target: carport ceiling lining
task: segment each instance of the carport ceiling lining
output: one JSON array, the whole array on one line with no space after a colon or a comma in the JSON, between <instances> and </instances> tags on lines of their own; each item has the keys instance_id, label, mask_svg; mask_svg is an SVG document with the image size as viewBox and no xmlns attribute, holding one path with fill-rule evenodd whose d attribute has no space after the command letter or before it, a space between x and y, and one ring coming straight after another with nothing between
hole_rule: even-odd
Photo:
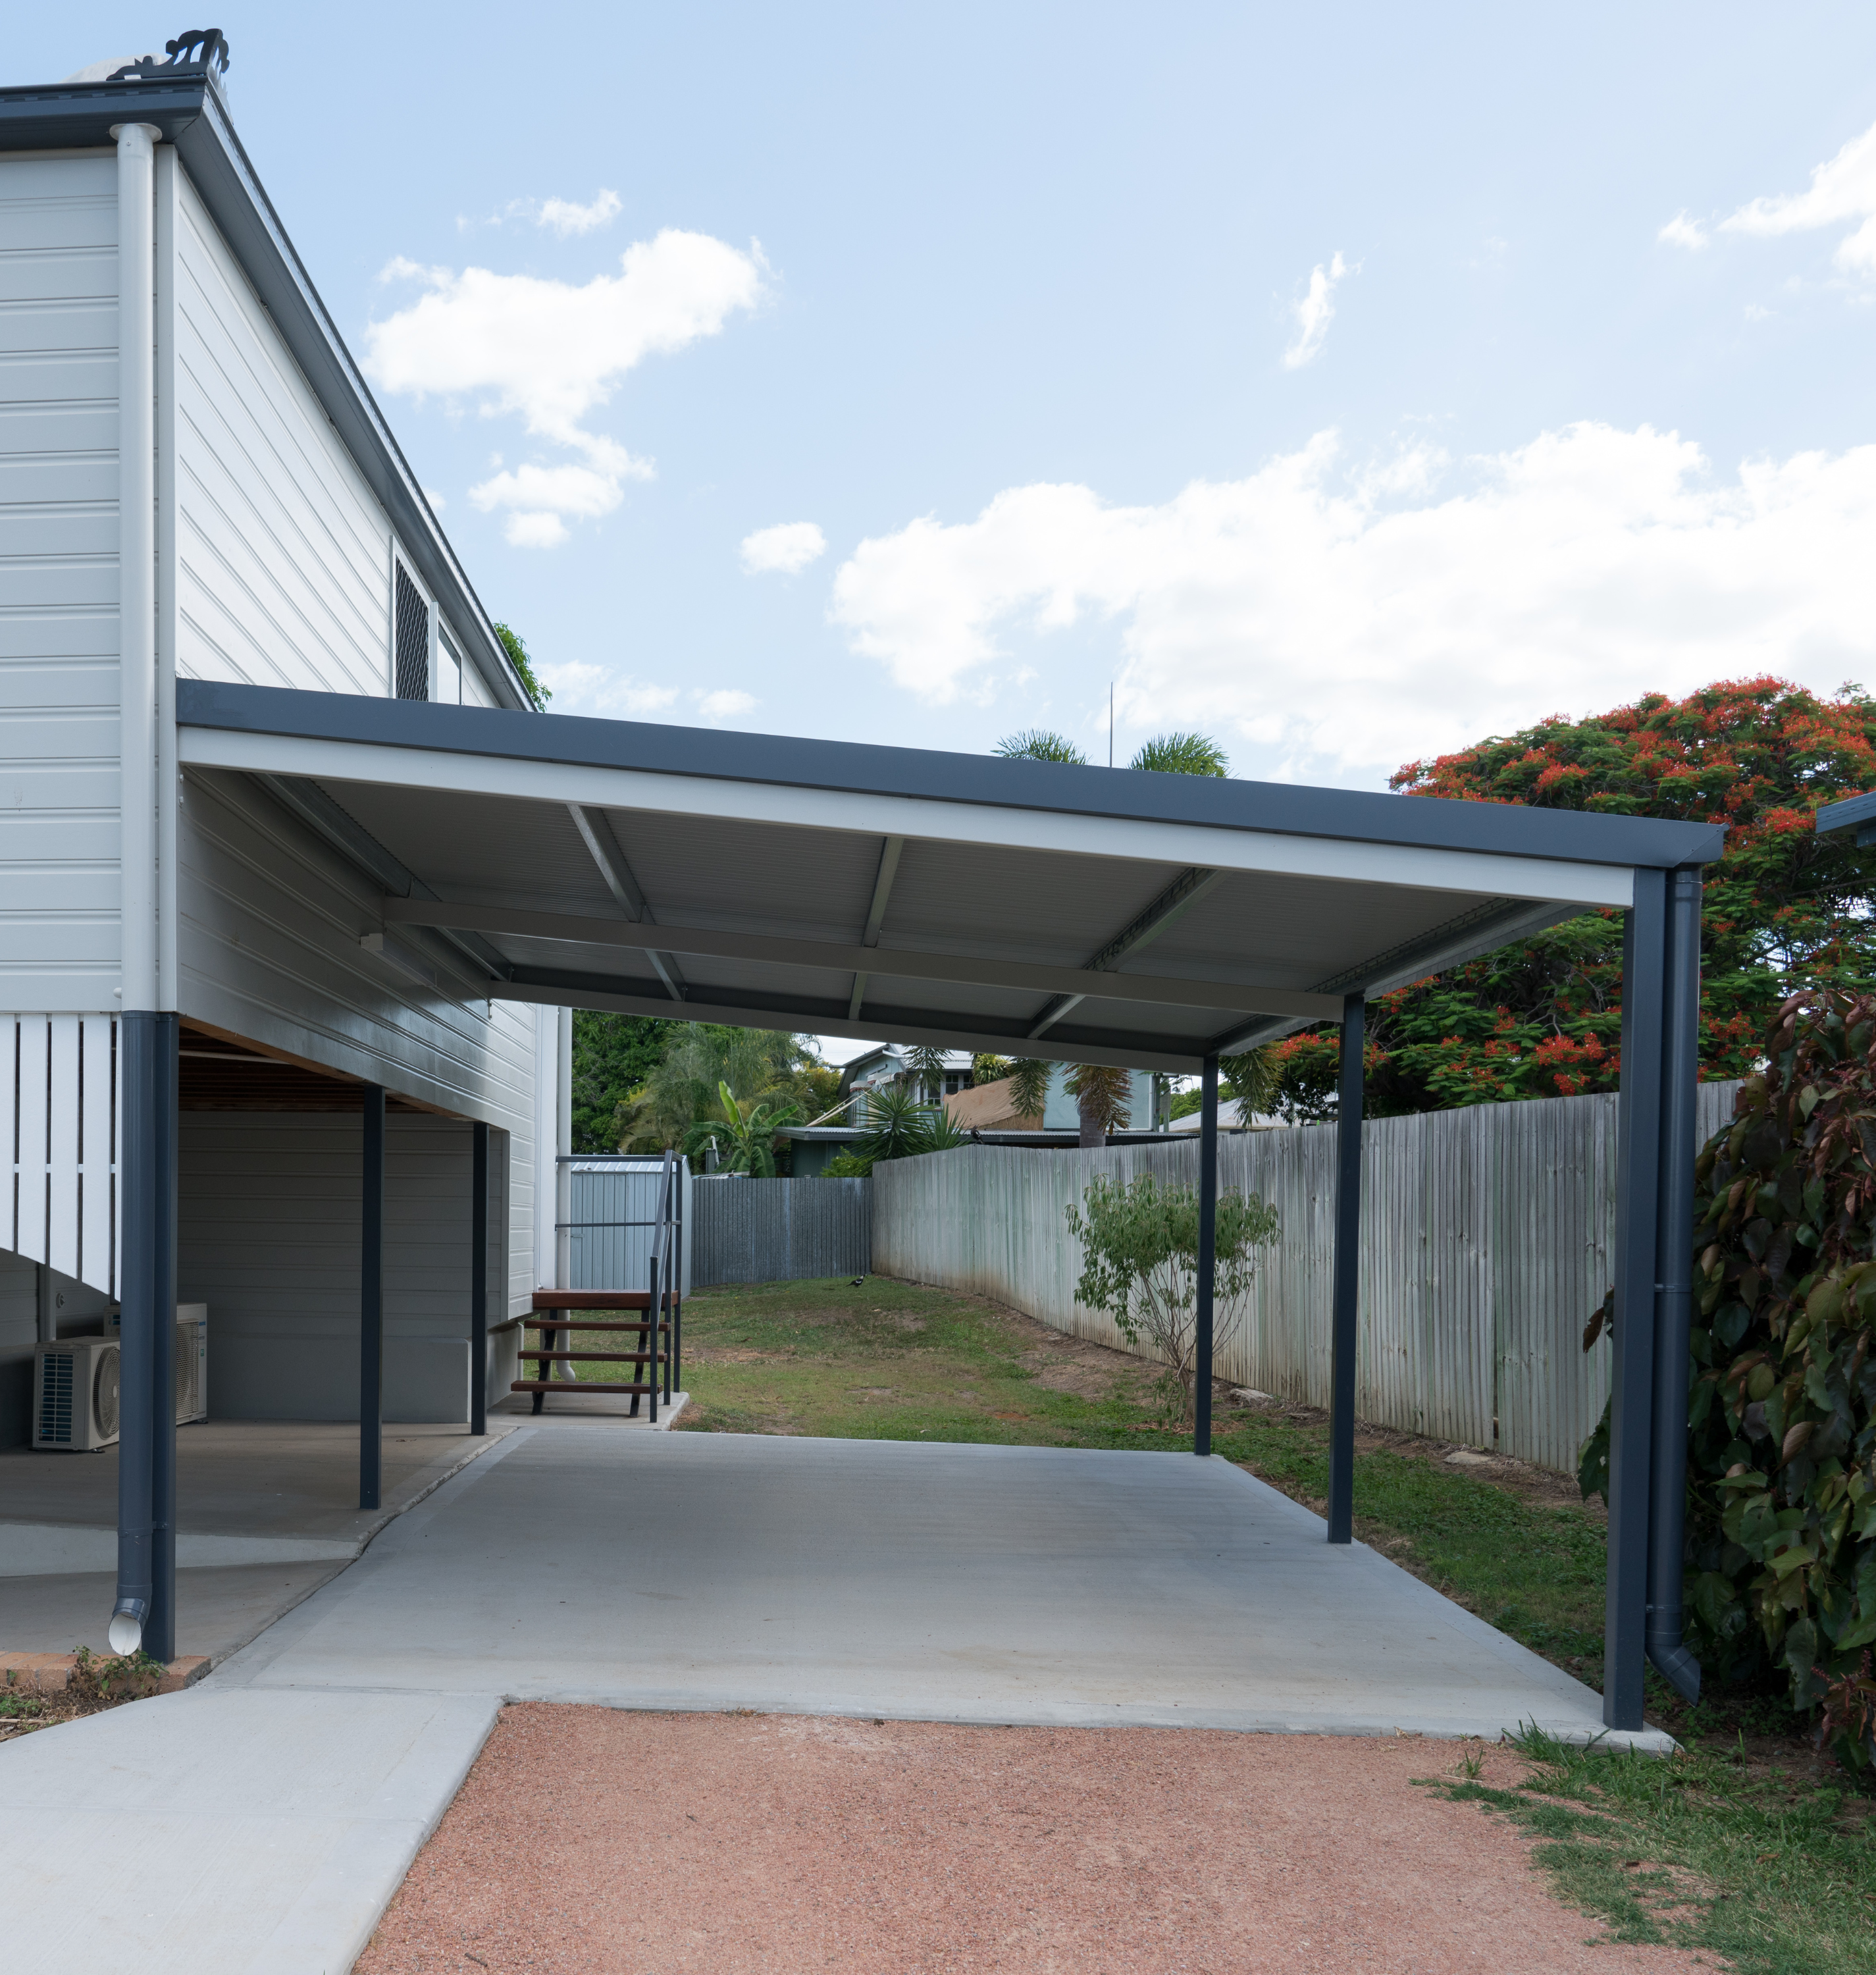
<instances>
[{"instance_id":1,"label":"carport ceiling lining","mask_svg":"<svg viewBox=\"0 0 1876 1975\"><path fill-rule=\"evenodd\" d=\"M1635 868L1709 861L1722 834L1710 826L1218 780L184 682L178 690L182 759L191 767L253 774L383 888L380 930L390 941L447 941L452 962L498 997L1175 1070L1339 1013L1345 993L1381 991L1587 909L1626 906Z\"/></svg>"}]
</instances>

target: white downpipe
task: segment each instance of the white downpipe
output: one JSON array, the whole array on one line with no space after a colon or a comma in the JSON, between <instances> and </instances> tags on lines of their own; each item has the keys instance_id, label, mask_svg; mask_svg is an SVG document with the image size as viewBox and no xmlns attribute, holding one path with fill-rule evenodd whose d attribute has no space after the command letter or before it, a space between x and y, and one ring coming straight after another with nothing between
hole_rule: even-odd
<instances>
[{"instance_id":1,"label":"white downpipe","mask_svg":"<svg viewBox=\"0 0 1876 1975\"><path fill-rule=\"evenodd\" d=\"M173 144L159 146L155 158L155 409L156 585L156 823L158 1009L168 1013L179 1009L178 913L179 809L182 799L175 711L178 619L177 577L179 567L176 445L176 237L178 159Z\"/></svg>"},{"instance_id":2,"label":"white downpipe","mask_svg":"<svg viewBox=\"0 0 1876 1975\"><path fill-rule=\"evenodd\" d=\"M156 536L154 442L154 141L161 133L147 123L113 126L117 146L117 245L119 312L119 590L120 721L120 1004L123 1011L156 1011L159 1006L156 864Z\"/></svg>"}]
</instances>

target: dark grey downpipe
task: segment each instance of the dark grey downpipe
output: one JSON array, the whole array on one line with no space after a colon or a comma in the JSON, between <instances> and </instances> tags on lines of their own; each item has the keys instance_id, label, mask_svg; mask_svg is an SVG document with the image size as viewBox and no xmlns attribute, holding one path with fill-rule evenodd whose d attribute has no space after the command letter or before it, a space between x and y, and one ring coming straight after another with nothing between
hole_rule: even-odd
<instances>
[{"instance_id":1,"label":"dark grey downpipe","mask_svg":"<svg viewBox=\"0 0 1876 1975\"><path fill-rule=\"evenodd\" d=\"M1653 1380L1654 1411L1648 1564L1647 1658L1686 1701L1697 1700L1702 1675L1699 1663L1683 1643L1683 1589L1690 1335L1692 1321L1696 1100L1698 1063L1701 875L1698 867L1682 867L1669 877L1664 980L1661 1149L1657 1261L1658 1271Z\"/></svg>"},{"instance_id":2,"label":"dark grey downpipe","mask_svg":"<svg viewBox=\"0 0 1876 1975\"><path fill-rule=\"evenodd\" d=\"M488 1359L488 1264L490 1126L479 1120L472 1124L471 1244L471 1334L470 1431L472 1436L486 1436L486 1402L489 1381Z\"/></svg>"},{"instance_id":3,"label":"dark grey downpipe","mask_svg":"<svg viewBox=\"0 0 1876 1975\"><path fill-rule=\"evenodd\" d=\"M1194 1381L1194 1455L1207 1457L1211 1452L1214 1319L1216 1222L1217 1164L1218 1059L1215 1055L1207 1055L1202 1065Z\"/></svg>"},{"instance_id":4,"label":"dark grey downpipe","mask_svg":"<svg viewBox=\"0 0 1876 1975\"><path fill-rule=\"evenodd\" d=\"M1345 996L1341 1032L1336 1152L1338 1172L1332 1280L1330 1448L1326 1540L1344 1546L1352 1542L1352 1495L1360 1248L1362 1150L1365 1097L1365 1001L1359 993Z\"/></svg>"}]
</instances>

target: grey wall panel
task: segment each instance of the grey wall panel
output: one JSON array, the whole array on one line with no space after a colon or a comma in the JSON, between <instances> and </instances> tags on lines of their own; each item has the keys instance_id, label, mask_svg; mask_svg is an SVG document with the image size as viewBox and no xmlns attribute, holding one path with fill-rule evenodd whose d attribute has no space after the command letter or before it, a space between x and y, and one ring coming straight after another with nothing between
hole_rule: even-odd
<instances>
[{"instance_id":1,"label":"grey wall panel","mask_svg":"<svg viewBox=\"0 0 1876 1975\"><path fill-rule=\"evenodd\" d=\"M187 1113L182 1117L179 1218L179 1297L209 1306L209 1411L218 1417L341 1419L356 1417L360 1158L360 1120L340 1114ZM471 1142L466 1122L394 1112L386 1126L385 1266L388 1418L466 1419ZM499 1240L491 1228L491 1260L500 1267Z\"/></svg>"},{"instance_id":2,"label":"grey wall panel","mask_svg":"<svg viewBox=\"0 0 1876 1975\"><path fill-rule=\"evenodd\" d=\"M1608 1395L1608 1349L1582 1352L1582 1329L1609 1284L1614 1230L1616 1099L1597 1096L1497 1105L1368 1122L1364 1129L1357 1408L1361 1418L1571 1471ZM1196 1181L1199 1147L1195 1142L1081 1152L975 1147L881 1165L874 1175L872 1265L880 1273L987 1294L1067 1332L1126 1349L1112 1319L1076 1300L1082 1256L1065 1218L1096 1174ZM1332 1126L1224 1136L1220 1145L1220 1187L1258 1194L1277 1209L1282 1229L1217 1358L1221 1377L1316 1406L1328 1404L1336 1135ZM1735 1083L1701 1085L1697 1117L1702 1143L1731 1116Z\"/></svg>"},{"instance_id":3,"label":"grey wall panel","mask_svg":"<svg viewBox=\"0 0 1876 1975\"><path fill-rule=\"evenodd\" d=\"M11 1009L104 1009L111 1007L117 965L117 406L116 175L110 157L0 160L0 507L7 515L6 582L0 593L0 1001Z\"/></svg>"},{"instance_id":4,"label":"grey wall panel","mask_svg":"<svg viewBox=\"0 0 1876 1975\"><path fill-rule=\"evenodd\" d=\"M872 1267L871 1181L854 1178L751 1179L718 1175L698 1179L693 1188L692 1269L695 1285L811 1279L862 1273Z\"/></svg>"},{"instance_id":5,"label":"grey wall panel","mask_svg":"<svg viewBox=\"0 0 1876 1975\"><path fill-rule=\"evenodd\" d=\"M389 690L389 523L185 176L180 186L176 278L179 672L185 675L381 696Z\"/></svg>"},{"instance_id":6,"label":"grey wall panel","mask_svg":"<svg viewBox=\"0 0 1876 1975\"><path fill-rule=\"evenodd\" d=\"M439 941L412 941L435 965L441 988L419 981L359 945L360 935L376 926L376 889L260 788L241 777L189 775L179 820L179 942L182 1012L251 1038L532 1139L532 1020L517 1004L468 999L468 963Z\"/></svg>"}]
</instances>

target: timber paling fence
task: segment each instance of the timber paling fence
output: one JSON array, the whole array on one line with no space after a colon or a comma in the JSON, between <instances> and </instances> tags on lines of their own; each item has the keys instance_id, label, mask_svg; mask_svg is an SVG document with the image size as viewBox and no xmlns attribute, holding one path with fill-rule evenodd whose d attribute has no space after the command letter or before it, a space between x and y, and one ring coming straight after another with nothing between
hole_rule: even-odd
<instances>
[{"instance_id":1,"label":"timber paling fence","mask_svg":"<svg viewBox=\"0 0 1876 1975\"><path fill-rule=\"evenodd\" d=\"M1493 1451L1569 1473L1608 1394L1608 1347L1582 1351L1583 1326L1612 1280L1618 1099L1599 1096L1507 1103L1366 1122L1363 1132L1357 1416L1368 1422ZM874 1178L872 1267L879 1274L978 1293L1079 1336L1128 1349L1110 1318L1075 1300L1082 1254L1065 1218L1097 1173L1128 1179L1146 1172L1196 1185L1200 1150L1194 1142L1066 1152L976 1146L880 1165ZM1264 1252L1237 1333L1217 1353L1217 1375L1293 1402L1328 1405L1336 1129L1331 1125L1220 1136L1219 1187L1261 1195L1280 1216L1278 1244ZM1696 1119L1701 1143L1731 1117L1736 1083L1700 1085Z\"/></svg>"},{"instance_id":2,"label":"timber paling fence","mask_svg":"<svg viewBox=\"0 0 1876 1975\"><path fill-rule=\"evenodd\" d=\"M862 1275L871 1270L871 1181L862 1178L756 1178L715 1175L695 1179L692 1190L692 1280L696 1286Z\"/></svg>"}]
</instances>

